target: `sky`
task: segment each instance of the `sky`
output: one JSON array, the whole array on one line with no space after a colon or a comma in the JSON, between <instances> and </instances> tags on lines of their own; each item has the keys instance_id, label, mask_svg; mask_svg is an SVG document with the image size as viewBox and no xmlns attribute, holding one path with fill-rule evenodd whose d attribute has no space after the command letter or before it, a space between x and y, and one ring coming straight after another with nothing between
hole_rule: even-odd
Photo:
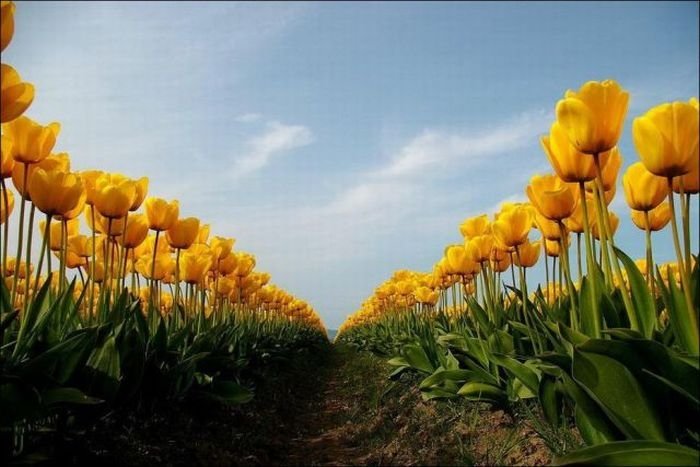
<instances>
[{"instance_id":1,"label":"sky","mask_svg":"<svg viewBox=\"0 0 700 467\"><path fill-rule=\"evenodd\" d=\"M73 171L94 168L150 178L150 195L179 200L181 216L195 216L212 225L212 234L236 237L235 249L255 253L259 270L271 272L273 282L311 303L329 328L336 328L394 269L430 270L448 244L461 243L458 226L467 216L495 212L502 201L525 200L524 190L531 175L552 172L538 141L548 131L557 99L589 80L616 79L632 96L620 147L626 166L639 160L631 139L631 120L656 104L698 96L698 3L624 2L589 3L285 2L17 2L15 39L1 57L36 87L36 98L26 115L40 122L60 121L63 127L55 150L70 152ZM644 234L631 225L621 186L611 208L623 218L616 239L633 258L644 256ZM654 236L658 260L673 259L672 239L666 230ZM694 252L698 235L694 225Z\"/></svg>"}]
</instances>

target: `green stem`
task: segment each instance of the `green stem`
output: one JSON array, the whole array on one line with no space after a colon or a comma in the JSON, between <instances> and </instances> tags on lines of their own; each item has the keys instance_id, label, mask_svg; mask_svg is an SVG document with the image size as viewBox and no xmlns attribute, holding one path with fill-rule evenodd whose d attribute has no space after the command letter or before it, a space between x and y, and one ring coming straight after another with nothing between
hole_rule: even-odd
<instances>
[{"instance_id":1,"label":"green stem","mask_svg":"<svg viewBox=\"0 0 700 467\"><path fill-rule=\"evenodd\" d=\"M4 179L0 178L0 187L2 190L2 195L4 207L4 210L6 214L6 218L3 227L4 234L2 244L2 277L4 278L7 271L7 262L9 234L9 198L7 188Z\"/></svg>"},{"instance_id":2,"label":"green stem","mask_svg":"<svg viewBox=\"0 0 700 467\"><path fill-rule=\"evenodd\" d=\"M678 261L678 268L686 303L687 323L689 323L690 331L692 334L692 339L690 351L692 355L698 355L699 351L699 343L700 339L697 319L693 304L690 287L690 281L684 265L682 255L678 232L677 222L675 212L675 206L672 187L672 177L668 178L669 191L668 195L671 214L672 229L674 245Z\"/></svg>"},{"instance_id":3,"label":"green stem","mask_svg":"<svg viewBox=\"0 0 700 467\"><path fill-rule=\"evenodd\" d=\"M43 261L47 248L49 249L49 255L51 254L50 249L50 230L51 216L48 214L46 214L46 223L45 227L44 232L38 265L35 276L34 287L34 291L32 295L32 302L39 287L39 279L43 265ZM51 281L50 272L47 276L47 280Z\"/></svg>"},{"instance_id":4,"label":"green stem","mask_svg":"<svg viewBox=\"0 0 700 467\"><path fill-rule=\"evenodd\" d=\"M13 283L11 295L11 306L14 308L16 300L16 296L22 251L23 241L23 237L24 217L26 200L28 171L30 165L24 162L23 186L20 210L17 250L15 261L15 265L13 277Z\"/></svg>"},{"instance_id":5,"label":"green stem","mask_svg":"<svg viewBox=\"0 0 700 467\"><path fill-rule=\"evenodd\" d=\"M570 317L572 329L577 330L579 329L579 324L577 306L577 297L575 288L571 278L568 257L568 251L567 238L568 234L565 230L564 224L560 221L557 221L560 233L560 253L561 257L560 262L560 267L564 272L565 279L570 298Z\"/></svg>"},{"instance_id":6,"label":"green stem","mask_svg":"<svg viewBox=\"0 0 700 467\"><path fill-rule=\"evenodd\" d=\"M643 211L645 218L645 228L646 250L646 266L647 282L652 291L652 296L656 301L655 282L653 272L655 270L653 265L652 246L652 242L651 231L649 221L649 211Z\"/></svg>"},{"instance_id":7,"label":"green stem","mask_svg":"<svg viewBox=\"0 0 700 467\"><path fill-rule=\"evenodd\" d=\"M578 272L578 276L579 284L583 277L582 270L582 262L581 241L581 233L577 231L576 235L577 245L577 260Z\"/></svg>"},{"instance_id":8,"label":"green stem","mask_svg":"<svg viewBox=\"0 0 700 467\"><path fill-rule=\"evenodd\" d=\"M31 280L31 274L30 270L31 264L31 254L33 222L36 209L35 205L32 203L30 210L27 237L27 241L26 264L25 263L26 271L25 280L24 311L26 312L30 302L29 297L29 291Z\"/></svg>"}]
</instances>

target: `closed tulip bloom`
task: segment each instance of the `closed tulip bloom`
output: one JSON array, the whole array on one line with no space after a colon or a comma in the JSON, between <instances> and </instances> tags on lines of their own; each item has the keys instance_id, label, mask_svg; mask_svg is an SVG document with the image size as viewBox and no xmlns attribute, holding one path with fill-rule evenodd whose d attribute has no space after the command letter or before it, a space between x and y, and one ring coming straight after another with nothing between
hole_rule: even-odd
<instances>
[{"instance_id":1,"label":"closed tulip bloom","mask_svg":"<svg viewBox=\"0 0 700 467\"><path fill-rule=\"evenodd\" d=\"M497 259L491 259L490 261L491 269L495 272L503 272L507 270L511 265L510 255L506 255L502 257Z\"/></svg>"},{"instance_id":2,"label":"closed tulip bloom","mask_svg":"<svg viewBox=\"0 0 700 467\"><path fill-rule=\"evenodd\" d=\"M12 173L15 163L13 156L12 158L13 148L13 144L11 139L4 135L0 135L0 158L1 156L0 174L3 179L10 177Z\"/></svg>"},{"instance_id":3,"label":"closed tulip bloom","mask_svg":"<svg viewBox=\"0 0 700 467\"><path fill-rule=\"evenodd\" d=\"M192 217L176 220L174 224L166 231L166 237L168 242L172 248L181 249L189 248L194 242L198 236L199 232L199 219Z\"/></svg>"},{"instance_id":4,"label":"closed tulip bloom","mask_svg":"<svg viewBox=\"0 0 700 467\"><path fill-rule=\"evenodd\" d=\"M545 239L545 252L547 256L552 257L559 257L561 250L560 245L558 241L549 240Z\"/></svg>"},{"instance_id":5,"label":"closed tulip bloom","mask_svg":"<svg viewBox=\"0 0 700 467\"><path fill-rule=\"evenodd\" d=\"M149 181L148 177L143 177L135 181L135 196L133 200L132 204L129 210L132 211L136 211L141 205L145 199L148 191Z\"/></svg>"},{"instance_id":6,"label":"closed tulip bloom","mask_svg":"<svg viewBox=\"0 0 700 467\"><path fill-rule=\"evenodd\" d=\"M207 244L210 233L210 224L200 224L198 236L196 243L201 244Z\"/></svg>"},{"instance_id":7,"label":"closed tulip bloom","mask_svg":"<svg viewBox=\"0 0 700 467\"><path fill-rule=\"evenodd\" d=\"M497 238L499 243L508 247L515 247L527 241L527 237L532 226L532 215L530 210L525 207L517 207L502 214L492 225L493 236Z\"/></svg>"},{"instance_id":8,"label":"closed tulip bloom","mask_svg":"<svg viewBox=\"0 0 700 467\"><path fill-rule=\"evenodd\" d=\"M83 213L86 202L87 196L84 188L75 207L71 210L67 211L60 216L61 219L66 220L72 220L77 218Z\"/></svg>"},{"instance_id":9,"label":"closed tulip bloom","mask_svg":"<svg viewBox=\"0 0 700 467\"><path fill-rule=\"evenodd\" d=\"M609 152L605 153L605 157L600 159L606 161L601 170L603 188L605 192L612 190L616 187L617 177L623 161L622 156L618 148L616 147ZM592 181L585 184L586 192L595 192L595 182Z\"/></svg>"},{"instance_id":10,"label":"closed tulip bloom","mask_svg":"<svg viewBox=\"0 0 700 467\"><path fill-rule=\"evenodd\" d=\"M579 233L584 233L584 217L583 213L584 205L580 199L572 215L564 220L565 225L570 232ZM587 197L585 201L588 209L589 215L594 215L595 211L594 201ZM552 228L556 227L555 224Z\"/></svg>"},{"instance_id":11,"label":"closed tulip bloom","mask_svg":"<svg viewBox=\"0 0 700 467\"><path fill-rule=\"evenodd\" d=\"M152 280L163 280L166 276L174 271L175 263L169 254L157 254L155 260L155 266L153 269L153 258L147 256L139 259L136 264L136 270L146 278ZM152 269L153 271L153 275L151 275Z\"/></svg>"},{"instance_id":12,"label":"closed tulip bloom","mask_svg":"<svg viewBox=\"0 0 700 467\"><path fill-rule=\"evenodd\" d=\"M535 223L538 229L541 233L544 238L551 241L557 241L561 238L561 234L559 226L555 221L550 220L538 213L537 213L535 217Z\"/></svg>"},{"instance_id":13,"label":"closed tulip bloom","mask_svg":"<svg viewBox=\"0 0 700 467\"><path fill-rule=\"evenodd\" d=\"M21 116L7 123L4 123L2 127L3 133L12 140L12 155L16 162L31 164L39 162L49 156L55 144L60 127L59 123L52 123L46 126L41 125L25 116Z\"/></svg>"},{"instance_id":14,"label":"closed tulip bloom","mask_svg":"<svg viewBox=\"0 0 700 467\"><path fill-rule=\"evenodd\" d=\"M414 297L417 302L431 305L435 305L437 302L439 297L439 293L427 287L422 287L416 288L413 292Z\"/></svg>"},{"instance_id":15,"label":"closed tulip bloom","mask_svg":"<svg viewBox=\"0 0 700 467\"><path fill-rule=\"evenodd\" d=\"M216 262L227 257L231 252L235 242L235 238L227 238L215 236L210 241L210 248L214 256Z\"/></svg>"},{"instance_id":16,"label":"closed tulip bloom","mask_svg":"<svg viewBox=\"0 0 700 467\"><path fill-rule=\"evenodd\" d=\"M83 258L87 258L92 256L92 250L91 241L90 237L84 235L74 234L68 236L67 244L69 251L78 256Z\"/></svg>"},{"instance_id":17,"label":"closed tulip bloom","mask_svg":"<svg viewBox=\"0 0 700 467\"><path fill-rule=\"evenodd\" d=\"M675 193L681 193L681 185L684 193L689 193L696 194L700 192L700 160L696 160L691 169L691 171L684 175L673 178L672 188Z\"/></svg>"},{"instance_id":18,"label":"closed tulip bloom","mask_svg":"<svg viewBox=\"0 0 700 467\"><path fill-rule=\"evenodd\" d=\"M648 212L649 221L647 225L645 213L642 211L631 210L631 218L636 227L642 230L658 231L663 229L671 220L671 211L668 203L663 203Z\"/></svg>"},{"instance_id":19,"label":"closed tulip bloom","mask_svg":"<svg viewBox=\"0 0 700 467\"><path fill-rule=\"evenodd\" d=\"M0 198L0 224L4 224L13 210L14 206L14 197L13 192L9 190L5 190ZM5 192L7 195L7 211L6 208L5 198L4 196Z\"/></svg>"},{"instance_id":20,"label":"closed tulip bloom","mask_svg":"<svg viewBox=\"0 0 700 467\"><path fill-rule=\"evenodd\" d=\"M87 170L79 173L85 187L87 196L86 204L93 205L95 197L97 179L105 173L103 171L95 170Z\"/></svg>"},{"instance_id":21,"label":"closed tulip bloom","mask_svg":"<svg viewBox=\"0 0 700 467\"><path fill-rule=\"evenodd\" d=\"M62 222L51 222L50 229L50 241L49 246L52 251L58 251L62 249L63 239L62 230ZM69 241L72 236L78 235L79 231L79 221L76 219L67 222L67 241ZM46 223L43 219L39 223L40 233L41 231L42 237L45 233Z\"/></svg>"},{"instance_id":22,"label":"closed tulip bloom","mask_svg":"<svg viewBox=\"0 0 700 467\"><path fill-rule=\"evenodd\" d=\"M485 214L466 219L460 226L460 232L465 238L470 239L475 237L479 235L483 235L487 233L489 228L489 217Z\"/></svg>"},{"instance_id":23,"label":"closed tulip bloom","mask_svg":"<svg viewBox=\"0 0 700 467\"><path fill-rule=\"evenodd\" d=\"M14 18L15 4L11 1L7 1L3 0L0 4L0 51L4 51L11 41L14 33Z\"/></svg>"},{"instance_id":24,"label":"closed tulip bloom","mask_svg":"<svg viewBox=\"0 0 700 467\"><path fill-rule=\"evenodd\" d=\"M452 274L457 274L462 275L473 274L479 271L479 265L468 256L467 250L464 246L458 245L447 247L445 258L446 256L448 271Z\"/></svg>"},{"instance_id":25,"label":"closed tulip bloom","mask_svg":"<svg viewBox=\"0 0 700 467\"><path fill-rule=\"evenodd\" d=\"M664 201L668 193L668 187L667 180L661 177L657 176L646 170L645 166L640 161L630 166L623 177L623 185L626 201L631 209L642 211L648 211L654 208Z\"/></svg>"},{"instance_id":26,"label":"closed tulip bloom","mask_svg":"<svg viewBox=\"0 0 700 467\"><path fill-rule=\"evenodd\" d=\"M572 214L578 201L578 192L572 184L567 184L555 175L536 176L532 177L526 191L528 197L533 206L544 216L552 220L560 220L564 219Z\"/></svg>"},{"instance_id":27,"label":"closed tulip bloom","mask_svg":"<svg viewBox=\"0 0 700 467\"><path fill-rule=\"evenodd\" d=\"M145 209L150 229L158 231L164 231L169 229L175 222L179 215L179 203L176 199L170 202L160 198L150 197L145 200Z\"/></svg>"},{"instance_id":28,"label":"closed tulip bloom","mask_svg":"<svg viewBox=\"0 0 700 467\"><path fill-rule=\"evenodd\" d=\"M96 283L101 283L104 281L105 271L104 261L95 261L94 267L87 268L87 272L89 277Z\"/></svg>"},{"instance_id":29,"label":"closed tulip bloom","mask_svg":"<svg viewBox=\"0 0 700 467\"><path fill-rule=\"evenodd\" d=\"M533 267L538 261L541 249L541 241L531 242L526 242L518 247L518 253L513 258L515 265L527 268Z\"/></svg>"},{"instance_id":30,"label":"closed tulip bloom","mask_svg":"<svg viewBox=\"0 0 700 467\"><path fill-rule=\"evenodd\" d=\"M135 248L143 243L148 236L149 228L148 222L144 214L134 214L130 215L126 224L126 229L118 240L121 245L126 248Z\"/></svg>"},{"instance_id":31,"label":"closed tulip bloom","mask_svg":"<svg viewBox=\"0 0 700 467\"><path fill-rule=\"evenodd\" d=\"M94 225L92 221L93 214L90 208L86 206L84 210L84 217L88 226L90 229L103 234L108 234L110 237L122 235L124 229L125 219L123 218L111 220L103 216L95 210L94 215Z\"/></svg>"},{"instance_id":32,"label":"closed tulip bloom","mask_svg":"<svg viewBox=\"0 0 700 467\"><path fill-rule=\"evenodd\" d=\"M79 177L75 173L53 171L49 172L39 168L33 175L29 185L29 191L33 204L42 212L49 215L62 215L74 209L78 204L83 192L83 186Z\"/></svg>"},{"instance_id":33,"label":"closed tulip bloom","mask_svg":"<svg viewBox=\"0 0 700 467\"><path fill-rule=\"evenodd\" d=\"M26 109L30 106L34 98L34 87L31 83L22 82L20 74L12 67L4 63L0 65L0 122L5 123L15 119L24 113Z\"/></svg>"},{"instance_id":34,"label":"closed tulip bloom","mask_svg":"<svg viewBox=\"0 0 700 467\"><path fill-rule=\"evenodd\" d=\"M49 172L70 172L70 159L68 153L60 153L58 154L52 154L39 162L35 164L15 164L12 173L12 178L13 184L19 193L25 196L25 198L31 200L31 196L27 191L26 194L24 185L25 179L25 172L27 172L26 177L27 187L29 186L34 172L39 168Z\"/></svg>"},{"instance_id":35,"label":"closed tulip bloom","mask_svg":"<svg viewBox=\"0 0 700 467\"><path fill-rule=\"evenodd\" d=\"M250 254L246 253L239 253L238 258L235 274L239 276L245 276L251 273L256 264L256 261L254 256Z\"/></svg>"},{"instance_id":36,"label":"closed tulip bloom","mask_svg":"<svg viewBox=\"0 0 700 467\"><path fill-rule=\"evenodd\" d=\"M653 174L664 177L674 177L684 175L692 171L700 156L698 150L699 137L698 126L698 109L689 103L680 102L662 104L651 109L644 115L635 119L633 123L633 141L643 164Z\"/></svg>"},{"instance_id":37,"label":"closed tulip bloom","mask_svg":"<svg viewBox=\"0 0 700 467\"><path fill-rule=\"evenodd\" d=\"M86 259L78 255L72 250L68 249L66 252L65 265L68 269L73 269L87 265Z\"/></svg>"},{"instance_id":38,"label":"closed tulip bloom","mask_svg":"<svg viewBox=\"0 0 700 467\"><path fill-rule=\"evenodd\" d=\"M577 150L570 142L567 134L563 127L556 121L551 125L550 134L541 138L541 145L552 167L559 178L568 183L580 182L584 182L592 180L596 177L596 170L594 159L588 155Z\"/></svg>"},{"instance_id":39,"label":"closed tulip bloom","mask_svg":"<svg viewBox=\"0 0 700 467\"><path fill-rule=\"evenodd\" d=\"M237 269L238 260L237 256L233 254L229 254L223 259L218 261L218 270L220 274L225 275L233 273Z\"/></svg>"},{"instance_id":40,"label":"closed tulip bloom","mask_svg":"<svg viewBox=\"0 0 700 467\"><path fill-rule=\"evenodd\" d=\"M494 239L492 235L479 235L467 241L465 245L468 256L473 262L481 263L489 260L492 249L494 245Z\"/></svg>"},{"instance_id":41,"label":"closed tulip bloom","mask_svg":"<svg viewBox=\"0 0 700 467\"><path fill-rule=\"evenodd\" d=\"M621 134L629 100L629 94L621 88L619 84L611 79L600 82L594 81L587 82L577 91L568 90L565 94L565 98L558 102L556 108L556 119L566 133L570 142L577 150L586 154L600 154L611 149L616 146Z\"/></svg>"},{"instance_id":42,"label":"closed tulip bloom","mask_svg":"<svg viewBox=\"0 0 700 467\"><path fill-rule=\"evenodd\" d=\"M94 206L101 215L107 218L117 219L127 216L136 194L136 187L133 181L119 174L112 174L104 173L97 178L95 182L95 190L93 196Z\"/></svg>"}]
</instances>

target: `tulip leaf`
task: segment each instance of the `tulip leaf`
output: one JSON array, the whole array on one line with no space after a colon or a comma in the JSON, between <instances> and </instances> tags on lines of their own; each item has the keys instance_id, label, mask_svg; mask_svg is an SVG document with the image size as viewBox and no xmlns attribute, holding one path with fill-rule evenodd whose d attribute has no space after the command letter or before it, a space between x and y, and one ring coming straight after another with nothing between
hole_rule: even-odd
<instances>
[{"instance_id":1,"label":"tulip leaf","mask_svg":"<svg viewBox=\"0 0 700 467\"><path fill-rule=\"evenodd\" d=\"M474 382L467 382L458 390L457 394L471 400L481 400L497 402L503 401L507 398L507 394L504 391L497 387L489 384Z\"/></svg>"},{"instance_id":2,"label":"tulip leaf","mask_svg":"<svg viewBox=\"0 0 700 467\"><path fill-rule=\"evenodd\" d=\"M254 396L252 391L232 381L221 381L215 380L205 393L206 395L226 404L241 404L246 403L252 400Z\"/></svg>"},{"instance_id":3,"label":"tulip leaf","mask_svg":"<svg viewBox=\"0 0 700 467\"><path fill-rule=\"evenodd\" d=\"M498 354L493 354L489 357L494 363L504 368L509 373L518 379L535 394L538 394L539 384L538 375L532 369L512 358Z\"/></svg>"},{"instance_id":4,"label":"tulip leaf","mask_svg":"<svg viewBox=\"0 0 700 467\"><path fill-rule=\"evenodd\" d=\"M644 278L633 260L618 248L613 247L615 253L622 263L627 273L633 306L640 328L640 332L647 338L651 338L653 332L655 327L656 315L654 301L648 286Z\"/></svg>"},{"instance_id":5,"label":"tulip leaf","mask_svg":"<svg viewBox=\"0 0 700 467\"><path fill-rule=\"evenodd\" d=\"M560 466L573 465L597 465L624 466L632 465L645 466L665 465L669 466L684 465L697 466L700 461L700 454L697 450L677 444L657 441L640 440L632 440L628 441L617 441L583 448L561 457L555 458L552 465Z\"/></svg>"},{"instance_id":6,"label":"tulip leaf","mask_svg":"<svg viewBox=\"0 0 700 467\"><path fill-rule=\"evenodd\" d=\"M409 365L414 368L425 373L431 374L436 370L422 347L413 344L405 345L402 351L404 356L404 358Z\"/></svg>"},{"instance_id":7,"label":"tulip leaf","mask_svg":"<svg viewBox=\"0 0 700 467\"><path fill-rule=\"evenodd\" d=\"M602 409L625 435L632 439L664 440L664 434L660 414L639 382L625 365L608 356L590 352L586 352L576 349L574 353L572 372L574 379L581 384L588 394L599 403Z\"/></svg>"}]
</instances>

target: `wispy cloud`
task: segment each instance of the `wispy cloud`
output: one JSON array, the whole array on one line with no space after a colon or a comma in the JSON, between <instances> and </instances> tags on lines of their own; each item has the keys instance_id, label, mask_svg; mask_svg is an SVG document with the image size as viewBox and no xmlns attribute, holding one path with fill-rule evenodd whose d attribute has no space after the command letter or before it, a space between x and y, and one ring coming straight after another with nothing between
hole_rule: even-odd
<instances>
[{"instance_id":1,"label":"wispy cloud","mask_svg":"<svg viewBox=\"0 0 700 467\"><path fill-rule=\"evenodd\" d=\"M273 121L267 123L265 131L261 134L249 139L246 144L248 150L242 157L235 159L232 171L233 176L237 178L248 175L265 167L274 158L286 154L295 149L311 144L314 138L310 129L302 125L290 125Z\"/></svg>"},{"instance_id":2,"label":"wispy cloud","mask_svg":"<svg viewBox=\"0 0 700 467\"><path fill-rule=\"evenodd\" d=\"M262 119L262 115L258 113L245 113L235 118L235 121L242 123L254 123L259 121Z\"/></svg>"}]
</instances>

